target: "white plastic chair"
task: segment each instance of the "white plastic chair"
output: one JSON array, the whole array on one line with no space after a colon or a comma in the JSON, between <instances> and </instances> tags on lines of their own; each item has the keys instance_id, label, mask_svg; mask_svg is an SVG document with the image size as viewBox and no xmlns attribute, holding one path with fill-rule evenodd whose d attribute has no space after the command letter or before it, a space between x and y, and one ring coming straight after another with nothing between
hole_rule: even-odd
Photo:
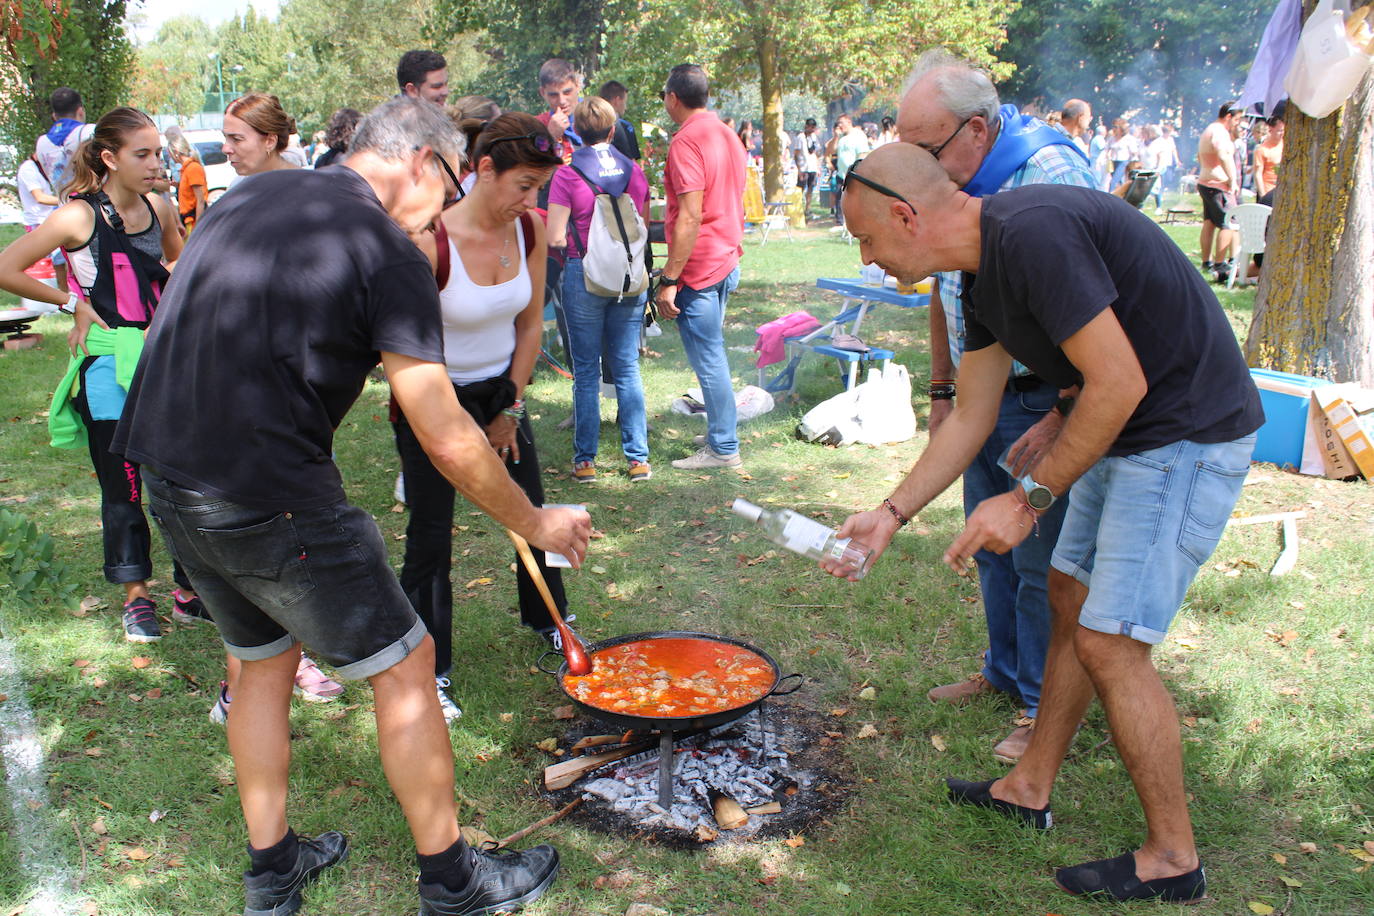
<instances>
[{"instance_id":1,"label":"white plastic chair","mask_svg":"<svg viewBox=\"0 0 1374 916\"><path fill-rule=\"evenodd\" d=\"M1226 213L1225 228L1238 231L1238 249L1227 285L1229 289L1234 287L1237 276L1246 270L1252 255L1264 253L1266 245L1265 233L1268 219L1273 209L1269 206L1253 203L1247 203L1235 207Z\"/></svg>"}]
</instances>

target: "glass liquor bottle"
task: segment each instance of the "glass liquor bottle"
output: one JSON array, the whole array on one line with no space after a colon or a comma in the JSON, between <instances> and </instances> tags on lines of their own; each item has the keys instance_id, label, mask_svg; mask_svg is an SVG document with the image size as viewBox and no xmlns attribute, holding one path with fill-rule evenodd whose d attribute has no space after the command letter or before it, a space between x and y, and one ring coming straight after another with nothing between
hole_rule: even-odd
<instances>
[{"instance_id":1,"label":"glass liquor bottle","mask_svg":"<svg viewBox=\"0 0 1374 916\"><path fill-rule=\"evenodd\" d=\"M759 506L741 498L736 498L731 506L735 513L757 525L765 536L779 545L808 558L819 561L827 558L838 562L846 575L857 579L867 575L873 556L871 548L850 538L837 538L835 530L789 509L770 509Z\"/></svg>"}]
</instances>

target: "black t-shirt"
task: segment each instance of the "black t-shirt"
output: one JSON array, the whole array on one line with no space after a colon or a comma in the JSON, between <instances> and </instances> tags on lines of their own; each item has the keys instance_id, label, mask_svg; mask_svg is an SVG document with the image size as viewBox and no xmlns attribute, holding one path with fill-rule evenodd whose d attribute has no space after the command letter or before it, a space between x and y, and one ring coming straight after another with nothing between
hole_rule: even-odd
<instances>
[{"instance_id":1,"label":"black t-shirt","mask_svg":"<svg viewBox=\"0 0 1374 916\"><path fill-rule=\"evenodd\" d=\"M343 499L342 481L331 457L334 431L360 393L382 350L443 364L444 352L437 288L428 261L389 216L365 180L349 168L339 167L323 172L280 170L252 177L223 196L198 224L163 296L111 450L156 469L177 482L249 507L272 511L320 507Z\"/></svg>"},{"instance_id":2,"label":"black t-shirt","mask_svg":"<svg viewBox=\"0 0 1374 916\"><path fill-rule=\"evenodd\" d=\"M982 201L979 273L965 276L963 300L967 352L998 343L1040 377L1062 388L1081 383L1083 379L1060 345L1108 307L1112 309L1135 350L1148 384L1148 391L1107 453L1116 456L1136 453L1186 439L1202 443L1226 442L1254 432L1264 421L1257 391L1228 321L1211 289L1180 249L1154 222L1116 196L1081 187L1032 185L991 195Z\"/></svg>"}]
</instances>

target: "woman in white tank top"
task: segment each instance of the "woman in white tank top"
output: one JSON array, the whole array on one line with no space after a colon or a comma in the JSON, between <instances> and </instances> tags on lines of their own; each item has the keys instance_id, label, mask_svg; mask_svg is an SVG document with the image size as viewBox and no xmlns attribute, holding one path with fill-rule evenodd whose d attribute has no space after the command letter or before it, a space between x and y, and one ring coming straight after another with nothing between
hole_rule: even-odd
<instances>
[{"instance_id":1,"label":"woman in white tank top","mask_svg":"<svg viewBox=\"0 0 1374 916\"><path fill-rule=\"evenodd\" d=\"M489 442L535 507L544 503L540 468L522 396L539 353L543 319L546 247L544 224L532 212L538 191L561 161L541 123L529 115L509 112L486 123L464 121L475 181L470 192L444 211L432 256L439 282L447 368L461 404L485 430ZM445 716L451 721L461 713L445 692L452 663L452 587L450 582L454 489L432 465L402 414L396 413L394 427L410 515L401 585L435 640L437 688ZM553 641L553 624L538 592L521 563L516 562L521 622ZM557 605L566 617L566 601L558 569L545 567L542 550L534 553Z\"/></svg>"}]
</instances>

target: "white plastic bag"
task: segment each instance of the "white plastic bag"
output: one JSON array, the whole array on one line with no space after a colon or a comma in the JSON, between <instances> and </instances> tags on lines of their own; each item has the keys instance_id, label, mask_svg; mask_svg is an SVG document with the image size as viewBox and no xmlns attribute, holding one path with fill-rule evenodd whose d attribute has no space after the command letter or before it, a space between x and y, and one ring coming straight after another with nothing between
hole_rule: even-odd
<instances>
[{"instance_id":1,"label":"white plastic bag","mask_svg":"<svg viewBox=\"0 0 1374 916\"><path fill-rule=\"evenodd\" d=\"M770 412L775 406L774 398L769 392L757 386L747 385L735 393L737 422L744 422ZM692 388L682 396L674 400L670 406L673 411L684 415L705 418L707 414L703 394L700 388Z\"/></svg>"},{"instance_id":2,"label":"white plastic bag","mask_svg":"<svg viewBox=\"0 0 1374 916\"><path fill-rule=\"evenodd\" d=\"M1303 27L1296 52L1284 85L1292 101L1306 114L1314 118L1324 118L1340 107L1355 90L1374 60L1347 36L1345 24L1348 11L1344 0L1337 6L1330 0L1320 0Z\"/></svg>"},{"instance_id":3,"label":"white plastic bag","mask_svg":"<svg viewBox=\"0 0 1374 916\"><path fill-rule=\"evenodd\" d=\"M797 437L805 441L837 446L856 442L861 434L857 416L857 405L863 386L859 385L831 397L812 408L803 417L796 430Z\"/></svg>"},{"instance_id":4,"label":"white plastic bag","mask_svg":"<svg viewBox=\"0 0 1374 916\"><path fill-rule=\"evenodd\" d=\"M911 401L911 384L908 370L900 364L889 363L885 369L870 368L864 382L825 401L808 411L797 428L797 436L807 441L819 441L829 445L843 445L856 442L882 444L905 441L915 436L916 420Z\"/></svg>"},{"instance_id":5,"label":"white plastic bag","mask_svg":"<svg viewBox=\"0 0 1374 916\"><path fill-rule=\"evenodd\" d=\"M856 413L861 432L859 441L871 444L883 444L905 441L913 437L916 431L916 419L911 400L911 383L908 370L900 364L889 362L884 369L870 368L868 380L860 388Z\"/></svg>"}]
</instances>

